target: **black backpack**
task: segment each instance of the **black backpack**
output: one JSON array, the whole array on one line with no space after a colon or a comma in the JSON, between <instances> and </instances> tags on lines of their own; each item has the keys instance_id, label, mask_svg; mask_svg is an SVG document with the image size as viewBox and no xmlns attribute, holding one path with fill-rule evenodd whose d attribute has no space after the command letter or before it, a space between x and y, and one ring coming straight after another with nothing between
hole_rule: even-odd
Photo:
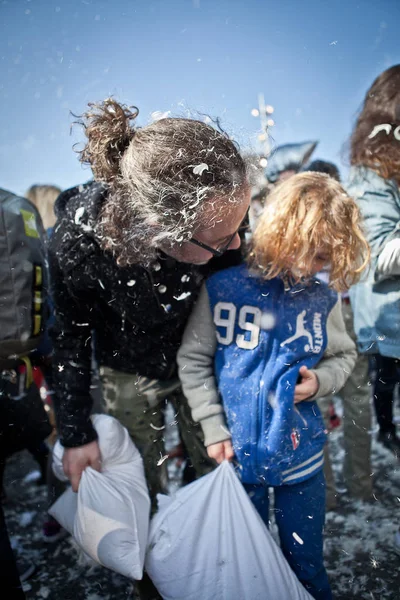
<instances>
[{"instance_id":1,"label":"black backpack","mask_svg":"<svg viewBox=\"0 0 400 600\"><path fill-rule=\"evenodd\" d=\"M35 206L26 199L0 189L0 369L10 368L18 358L26 356L38 346L45 324L47 313L47 277L45 251L45 234L40 216Z\"/></svg>"}]
</instances>

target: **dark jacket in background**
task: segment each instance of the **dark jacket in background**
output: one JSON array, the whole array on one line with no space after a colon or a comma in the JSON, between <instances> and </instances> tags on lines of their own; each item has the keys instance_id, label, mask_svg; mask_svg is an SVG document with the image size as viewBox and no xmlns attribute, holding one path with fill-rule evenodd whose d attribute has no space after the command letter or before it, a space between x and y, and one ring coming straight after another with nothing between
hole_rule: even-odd
<instances>
[{"instance_id":1,"label":"dark jacket in background","mask_svg":"<svg viewBox=\"0 0 400 600\"><path fill-rule=\"evenodd\" d=\"M89 418L92 402L90 395L92 342L93 330L96 359L99 365L164 381L176 375L176 357L185 325L204 279L213 268L211 264L206 268L178 262L162 254L149 268L138 266L118 267L111 254L102 250L97 242L93 227L107 193L105 186L93 182L61 193L56 205L57 222L49 246L49 261L56 320L53 328L55 392L61 443L67 447L76 447L93 441L97 437ZM238 255L232 251L232 258L229 267L237 261Z\"/></svg>"},{"instance_id":2,"label":"dark jacket in background","mask_svg":"<svg viewBox=\"0 0 400 600\"><path fill-rule=\"evenodd\" d=\"M308 142L286 144L277 147L271 152L265 172L265 176L270 183L275 183L279 178L280 174L288 170L292 170L297 173L308 162L318 143L318 141L306 141Z\"/></svg>"}]
</instances>

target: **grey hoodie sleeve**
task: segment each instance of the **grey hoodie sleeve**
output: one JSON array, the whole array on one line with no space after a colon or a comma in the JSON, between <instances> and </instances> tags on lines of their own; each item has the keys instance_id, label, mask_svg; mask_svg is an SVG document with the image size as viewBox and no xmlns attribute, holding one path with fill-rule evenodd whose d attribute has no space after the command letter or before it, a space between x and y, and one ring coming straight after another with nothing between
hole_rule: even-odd
<instances>
[{"instance_id":1,"label":"grey hoodie sleeve","mask_svg":"<svg viewBox=\"0 0 400 600\"><path fill-rule=\"evenodd\" d=\"M177 357L179 375L184 393L192 410L193 419L201 424L205 438L205 446L224 441L231 437L226 425L226 421L223 406L220 399L214 374L214 357L217 344L215 328L211 311L207 289L204 284L197 302L188 321Z\"/></svg>"},{"instance_id":2,"label":"grey hoodie sleeve","mask_svg":"<svg viewBox=\"0 0 400 600\"><path fill-rule=\"evenodd\" d=\"M313 400L338 391L343 387L352 371L356 362L357 354L355 344L347 333L342 313L341 302L340 297L328 317L327 326L327 330L328 344L323 358L318 365L313 371L317 376L319 383L319 387L318 391L311 399Z\"/></svg>"}]
</instances>

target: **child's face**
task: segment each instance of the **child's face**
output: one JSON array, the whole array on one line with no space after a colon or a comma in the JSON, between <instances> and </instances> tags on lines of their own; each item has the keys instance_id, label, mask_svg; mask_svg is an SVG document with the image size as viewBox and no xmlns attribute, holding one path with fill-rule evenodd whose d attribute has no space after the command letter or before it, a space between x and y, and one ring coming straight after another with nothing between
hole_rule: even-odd
<instances>
[{"instance_id":1,"label":"child's face","mask_svg":"<svg viewBox=\"0 0 400 600\"><path fill-rule=\"evenodd\" d=\"M323 268L329 265L330 259L329 254L325 251L321 250L316 252L311 264L311 268L307 267L302 264L296 264L292 266L290 270L295 277L310 277L315 275L324 269Z\"/></svg>"},{"instance_id":2,"label":"child's face","mask_svg":"<svg viewBox=\"0 0 400 600\"><path fill-rule=\"evenodd\" d=\"M311 275L314 275L318 273L323 270L324 267L328 266L330 259L328 253L323 251L318 251L313 260L312 267L312 271Z\"/></svg>"}]
</instances>

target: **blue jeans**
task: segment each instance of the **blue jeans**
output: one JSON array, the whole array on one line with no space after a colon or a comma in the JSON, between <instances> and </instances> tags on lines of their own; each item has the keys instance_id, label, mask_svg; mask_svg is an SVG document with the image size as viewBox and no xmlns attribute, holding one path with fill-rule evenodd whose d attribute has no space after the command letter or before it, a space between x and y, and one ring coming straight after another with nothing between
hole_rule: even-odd
<instances>
[{"instance_id":1,"label":"blue jeans","mask_svg":"<svg viewBox=\"0 0 400 600\"><path fill-rule=\"evenodd\" d=\"M274 487L275 499L274 511L279 533L282 550L290 566L302 584L316 600L332 600L332 595L326 571L323 562L323 530L325 518L325 480L322 470L309 479L297 484ZM269 504L268 487L255 484L244 484L245 489L264 522L269 527Z\"/></svg>"}]
</instances>

